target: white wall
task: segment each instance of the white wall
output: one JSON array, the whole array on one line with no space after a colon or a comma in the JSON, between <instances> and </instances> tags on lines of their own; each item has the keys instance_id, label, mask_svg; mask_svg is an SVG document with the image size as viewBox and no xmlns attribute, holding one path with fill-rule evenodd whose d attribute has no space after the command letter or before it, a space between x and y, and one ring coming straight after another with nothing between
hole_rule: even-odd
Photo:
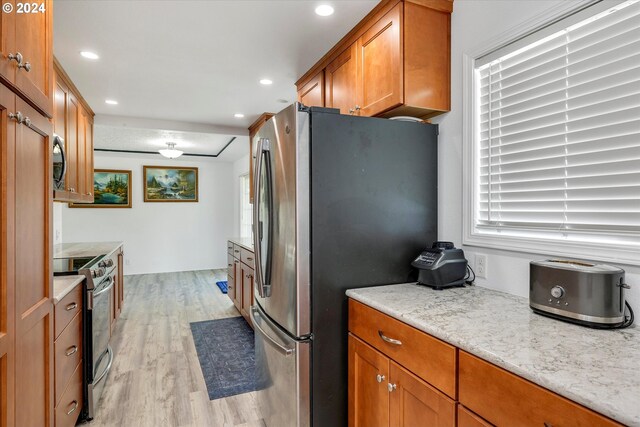
<instances>
[{"instance_id":1,"label":"white wall","mask_svg":"<svg viewBox=\"0 0 640 427\"><path fill-rule=\"evenodd\" d=\"M479 47L493 39L516 28L526 21L565 1L527 0L510 1L490 0L455 0L452 18L452 58L451 81L452 85L451 112L433 120L440 124L439 151L439 239L453 241L460 247L462 240L462 166L462 87L462 54L477 52ZM477 279L478 285L501 290L515 294L528 297L529 275L529 261L543 259L544 255L512 252L507 251L465 246L464 249L467 258L473 266L476 253L488 254L487 279ZM640 310L640 268L621 265L627 273L627 282L633 286L628 293L630 304Z\"/></svg>"},{"instance_id":2,"label":"white wall","mask_svg":"<svg viewBox=\"0 0 640 427\"><path fill-rule=\"evenodd\" d=\"M249 172L250 165L249 164L249 155L247 155L233 163L233 205L234 211L233 215L234 221L233 235L229 237L240 237L240 231L241 227L240 222L240 216L241 202L240 198L241 194L240 180L240 176Z\"/></svg>"},{"instance_id":3,"label":"white wall","mask_svg":"<svg viewBox=\"0 0 640 427\"><path fill-rule=\"evenodd\" d=\"M95 152L95 168L132 170L132 209L71 209L64 203L54 209L54 223L60 223L64 232L62 236L62 242L125 241L125 274L134 274L196 270L226 267L226 239L234 233L234 186L235 180L233 163L213 159L186 157L176 160L164 159L157 155L124 154ZM143 165L180 166L198 166L199 194L199 203L143 203Z\"/></svg>"}]
</instances>

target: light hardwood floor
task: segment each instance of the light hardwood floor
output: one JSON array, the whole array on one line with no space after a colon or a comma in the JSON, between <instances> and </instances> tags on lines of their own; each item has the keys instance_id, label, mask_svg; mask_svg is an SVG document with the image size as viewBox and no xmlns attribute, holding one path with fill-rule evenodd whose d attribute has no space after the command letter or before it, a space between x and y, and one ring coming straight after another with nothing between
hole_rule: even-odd
<instances>
[{"instance_id":1,"label":"light hardwood floor","mask_svg":"<svg viewBox=\"0 0 640 427\"><path fill-rule=\"evenodd\" d=\"M240 315L229 298L221 293L215 285L216 280L226 280L226 270L207 270L204 271L125 276L125 304L111 341L115 354L113 365L94 420L82 427L120 426L186 427L265 426L257 408L255 392L210 401L201 371L190 328L190 322Z\"/></svg>"}]
</instances>

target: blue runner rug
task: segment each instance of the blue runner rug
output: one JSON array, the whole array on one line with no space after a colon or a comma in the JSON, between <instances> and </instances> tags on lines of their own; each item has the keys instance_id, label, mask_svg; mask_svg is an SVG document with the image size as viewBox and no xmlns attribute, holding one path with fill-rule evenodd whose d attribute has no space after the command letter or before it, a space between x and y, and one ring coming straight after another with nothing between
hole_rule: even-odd
<instances>
[{"instance_id":1,"label":"blue runner rug","mask_svg":"<svg viewBox=\"0 0 640 427\"><path fill-rule=\"evenodd\" d=\"M254 332L242 316L229 318L190 323L191 329L200 364L207 388L210 400L217 399L256 390L255 367Z\"/></svg>"},{"instance_id":2,"label":"blue runner rug","mask_svg":"<svg viewBox=\"0 0 640 427\"><path fill-rule=\"evenodd\" d=\"M216 284L223 294L227 294L228 292L228 285L227 281L217 281Z\"/></svg>"}]
</instances>

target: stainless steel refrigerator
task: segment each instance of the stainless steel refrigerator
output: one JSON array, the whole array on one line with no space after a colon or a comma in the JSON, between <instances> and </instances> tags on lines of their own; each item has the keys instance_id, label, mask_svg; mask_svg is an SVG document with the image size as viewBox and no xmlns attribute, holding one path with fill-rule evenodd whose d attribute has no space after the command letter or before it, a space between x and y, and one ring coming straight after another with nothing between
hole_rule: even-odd
<instances>
[{"instance_id":1,"label":"stainless steel refrigerator","mask_svg":"<svg viewBox=\"0 0 640 427\"><path fill-rule=\"evenodd\" d=\"M437 237L437 125L403 121L342 115L335 109L307 108L297 102L271 118L256 135L254 224L255 270L255 304L250 311L255 330L256 366L260 409L268 426L338 426L347 424L347 302L344 291L351 288L413 281L410 262Z\"/></svg>"}]
</instances>

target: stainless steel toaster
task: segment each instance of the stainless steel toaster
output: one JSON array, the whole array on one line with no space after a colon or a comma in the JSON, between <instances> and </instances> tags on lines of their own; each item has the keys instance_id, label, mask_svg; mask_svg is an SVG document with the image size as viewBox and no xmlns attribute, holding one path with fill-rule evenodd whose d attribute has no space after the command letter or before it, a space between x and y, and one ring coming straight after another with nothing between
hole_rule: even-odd
<instances>
[{"instance_id":1,"label":"stainless steel toaster","mask_svg":"<svg viewBox=\"0 0 640 427\"><path fill-rule=\"evenodd\" d=\"M557 259L530 262L530 306L534 312L559 319L593 327L606 328L614 328L624 326L628 320L625 316L625 290L630 287L624 282L625 275L624 270L617 267L601 264L594 264L578 261Z\"/></svg>"}]
</instances>

